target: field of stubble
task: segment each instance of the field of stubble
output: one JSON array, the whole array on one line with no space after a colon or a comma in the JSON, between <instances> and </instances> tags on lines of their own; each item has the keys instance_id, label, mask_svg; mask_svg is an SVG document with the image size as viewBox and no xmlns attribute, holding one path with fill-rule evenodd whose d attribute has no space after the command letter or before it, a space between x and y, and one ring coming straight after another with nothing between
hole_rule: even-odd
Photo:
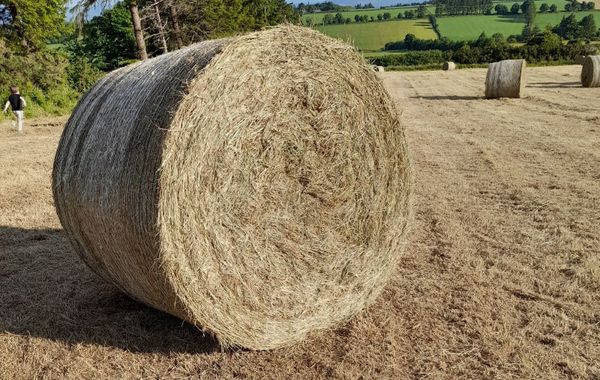
<instances>
[{"instance_id":1,"label":"field of stubble","mask_svg":"<svg viewBox=\"0 0 600 380\"><path fill-rule=\"evenodd\" d=\"M600 379L600 90L579 87L579 66L528 69L527 95L524 99L482 100L485 69L448 72L410 72L381 74L386 86L400 107L415 168L415 221L405 256L394 278L376 304L349 323L296 346L268 352L221 352L217 343L173 317L138 304L98 278L74 255L61 229L53 207L50 184L51 166L64 119L28 121L24 136L8 130L6 121L0 125L0 379L39 378L344 378L487 378Z\"/></svg>"}]
</instances>

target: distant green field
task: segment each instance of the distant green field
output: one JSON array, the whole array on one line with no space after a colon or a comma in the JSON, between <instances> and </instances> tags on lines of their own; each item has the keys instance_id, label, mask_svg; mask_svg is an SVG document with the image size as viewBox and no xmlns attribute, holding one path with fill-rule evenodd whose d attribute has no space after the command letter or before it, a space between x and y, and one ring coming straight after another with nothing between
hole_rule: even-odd
<instances>
[{"instance_id":1,"label":"distant green field","mask_svg":"<svg viewBox=\"0 0 600 380\"><path fill-rule=\"evenodd\" d=\"M522 16L474 15L458 16L438 17L437 20L442 37L447 37L452 40L471 40L476 39L483 31L489 36L495 33L501 33L505 36L514 34L518 34L522 31L524 24Z\"/></svg>"},{"instance_id":2,"label":"distant green field","mask_svg":"<svg viewBox=\"0 0 600 380\"><path fill-rule=\"evenodd\" d=\"M353 22L355 14L371 16L376 19L377 15L389 12L392 16L392 18L396 18L399 13L403 13L407 10L416 10L417 6L405 6L401 7L378 9L356 10L340 12L344 18L351 18ZM304 22L308 22L309 18L315 25L321 23L325 14L330 14L334 15L339 12L332 11L330 12L322 12L311 14L305 14L302 18ZM559 11L563 11L564 7L567 2L566 0L535 0L538 10L542 3L546 3L549 5L556 4ZM524 1L520 0L515 1L508 0L504 1L494 1L494 6L500 2L510 8L514 2L521 4ZM435 14L435 6L429 4L427 8L431 14Z\"/></svg>"},{"instance_id":3,"label":"distant green field","mask_svg":"<svg viewBox=\"0 0 600 380\"><path fill-rule=\"evenodd\" d=\"M481 15L475 16L457 16L441 17L437 18L441 35L452 40L471 40L476 39L483 31L489 36L495 33L500 33L506 36L521 33L524 26L524 21L522 15L509 15L503 16L493 15L489 16ZM563 12L556 13L539 13L536 15L535 24L543 28L547 25L557 25L564 16L568 16L571 13ZM589 12L576 12L577 19L581 19L589 14L593 14L597 24L600 24L600 11L593 11Z\"/></svg>"},{"instance_id":4,"label":"distant green field","mask_svg":"<svg viewBox=\"0 0 600 380\"><path fill-rule=\"evenodd\" d=\"M567 16L571 13L565 12L560 12L558 13L539 13L536 15L535 24L543 28L547 25L551 25L553 26L559 24L563 16ZM600 25L600 11L596 10L597 11L577 12L575 14L578 20L590 14L593 14L595 19L596 25Z\"/></svg>"},{"instance_id":5,"label":"distant green field","mask_svg":"<svg viewBox=\"0 0 600 380\"><path fill-rule=\"evenodd\" d=\"M340 12L344 18L351 18L354 23L354 16L358 14L359 15L366 15L370 17L372 16L376 20L378 14L383 14L387 12L391 14L393 19L397 18L398 13L404 14L405 11L410 10L415 10L418 8L415 6L406 6L402 7L379 9L360 10L356 10L345 12ZM329 14L334 15L339 12L319 12L321 13L307 14L303 15L302 19L306 23L308 23L309 19L312 20L313 24L316 25L322 23L323 18L325 14ZM433 15L435 10L435 6L428 6L428 8Z\"/></svg>"},{"instance_id":6,"label":"distant green field","mask_svg":"<svg viewBox=\"0 0 600 380\"><path fill-rule=\"evenodd\" d=\"M382 22L362 23L353 23L347 24L318 26L317 29L324 33L333 37L342 39L350 42L360 50L365 52L382 50L387 42L402 40L406 34L412 33L419 38L426 39L435 39L437 38L429 22L424 18L419 20L402 20Z\"/></svg>"}]
</instances>

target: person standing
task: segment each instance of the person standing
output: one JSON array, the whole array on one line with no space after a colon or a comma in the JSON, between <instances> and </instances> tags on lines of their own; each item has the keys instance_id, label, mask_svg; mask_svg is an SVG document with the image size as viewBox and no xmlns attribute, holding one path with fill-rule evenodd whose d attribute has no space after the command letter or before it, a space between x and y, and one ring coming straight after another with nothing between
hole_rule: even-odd
<instances>
[{"instance_id":1,"label":"person standing","mask_svg":"<svg viewBox=\"0 0 600 380\"><path fill-rule=\"evenodd\" d=\"M11 86L10 89L11 94L8 99L5 105L4 109L4 113L6 114L10 105L14 114L17 120L17 128L18 132L22 132L23 128L24 116L24 109L26 106L26 102L24 98L20 95L18 87L14 86Z\"/></svg>"}]
</instances>

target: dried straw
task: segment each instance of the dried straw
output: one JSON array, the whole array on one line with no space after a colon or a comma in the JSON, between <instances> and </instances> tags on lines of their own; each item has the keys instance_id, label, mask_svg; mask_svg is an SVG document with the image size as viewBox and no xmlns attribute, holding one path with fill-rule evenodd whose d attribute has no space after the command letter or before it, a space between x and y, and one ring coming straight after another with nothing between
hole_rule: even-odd
<instances>
[{"instance_id":1,"label":"dried straw","mask_svg":"<svg viewBox=\"0 0 600 380\"><path fill-rule=\"evenodd\" d=\"M456 66L454 62L451 62L447 61L443 63L442 68L444 71L455 70L456 68Z\"/></svg>"},{"instance_id":2,"label":"dried straw","mask_svg":"<svg viewBox=\"0 0 600 380\"><path fill-rule=\"evenodd\" d=\"M393 104L380 81L353 48L307 28L284 26L231 39L205 42L110 73L82 99L65 128L56 157L53 176L54 197L59 217L78 254L94 271L136 299L188 321L215 335L224 346L240 346L252 349L268 349L289 345L305 338L311 332L332 327L359 312L379 295L400 257L409 218L410 170L403 130Z\"/></svg>"},{"instance_id":3,"label":"dried straw","mask_svg":"<svg viewBox=\"0 0 600 380\"><path fill-rule=\"evenodd\" d=\"M587 56L584 60L582 68L581 76L581 80L583 87L600 87L600 55L594 56Z\"/></svg>"},{"instance_id":4,"label":"dried straw","mask_svg":"<svg viewBox=\"0 0 600 380\"><path fill-rule=\"evenodd\" d=\"M526 65L526 60L503 60L503 61L492 63L489 66L487 73L485 87L485 97L489 99L492 98L520 98L523 94L524 82L525 84L524 72Z\"/></svg>"}]
</instances>

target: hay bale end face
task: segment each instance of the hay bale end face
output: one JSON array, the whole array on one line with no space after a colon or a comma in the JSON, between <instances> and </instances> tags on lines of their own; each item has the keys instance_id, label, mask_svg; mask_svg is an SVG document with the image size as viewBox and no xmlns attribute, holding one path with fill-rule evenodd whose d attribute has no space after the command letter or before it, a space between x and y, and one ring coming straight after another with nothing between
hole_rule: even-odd
<instances>
[{"instance_id":1,"label":"hay bale end face","mask_svg":"<svg viewBox=\"0 0 600 380\"><path fill-rule=\"evenodd\" d=\"M443 63L442 68L445 71L455 70L456 68L456 66L454 62L449 62L447 61Z\"/></svg>"},{"instance_id":2,"label":"hay bale end face","mask_svg":"<svg viewBox=\"0 0 600 380\"><path fill-rule=\"evenodd\" d=\"M485 97L489 99L496 98L519 98L523 96L523 90L525 83L524 72L526 65L526 60L506 60L498 62L491 63L488 68L485 85Z\"/></svg>"},{"instance_id":3,"label":"hay bale end face","mask_svg":"<svg viewBox=\"0 0 600 380\"><path fill-rule=\"evenodd\" d=\"M81 99L65 128L57 151L53 173L53 192L58 215L75 250L95 272L137 300L177 316L215 335L223 345L269 350L303 340L309 334L343 322L374 301L393 272L401 253L409 218L410 170L404 134L395 107L376 75L352 47L307 28L284 26L231 39L205 42L112 72Z\"/></svg>"},{"instance_id":4,"label":"hay bale end face","mask_svg":"<svg viewBox=\"0 0 600 380\"><path fill-rule=\"evenodd\" d=\"M582 69L581 76L581 80L583 87L600 87L600 54L595 56L588 56L584 59Z\"/></svg>"}]
</instances>

